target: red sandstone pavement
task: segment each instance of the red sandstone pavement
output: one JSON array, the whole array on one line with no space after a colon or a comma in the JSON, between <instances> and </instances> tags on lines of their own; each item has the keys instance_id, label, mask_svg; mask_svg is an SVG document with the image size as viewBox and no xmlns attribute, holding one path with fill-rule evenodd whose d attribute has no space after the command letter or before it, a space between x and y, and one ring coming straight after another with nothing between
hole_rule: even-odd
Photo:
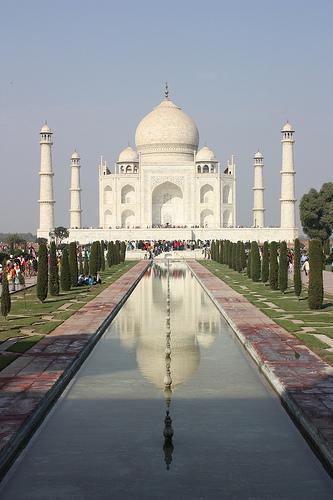
<instances>
[{"instance_id":1,"label":"red sandstone pavement","mask_svg":"<svg viewBox=\"0 0 333 500\"><path fill-rule=\"evenodd\" d=\"M225 283L196 261L187 261L188 266L192 270L209 294L237 335L289 409L292 414L317 446L328 463L333 469L333 368L318 357L296 338L286 331L253 305L244 297L232 289Z\"/></svg>"},{"instance_id":2,"label":"red sandstone pavement","mask_svg":"<svg viewBox=\"0 0 333 500\"><path fill-rule=\"evenodd\" d=\"M0 469L11 459L13 454L32 430L33 421L41 418L52 401L64 387L80 364L103 332L102 327L107 325L149 265L149 261L140 261L132 268L43 339L37 344L0 372Z\"/></svg>"}]
</instances>

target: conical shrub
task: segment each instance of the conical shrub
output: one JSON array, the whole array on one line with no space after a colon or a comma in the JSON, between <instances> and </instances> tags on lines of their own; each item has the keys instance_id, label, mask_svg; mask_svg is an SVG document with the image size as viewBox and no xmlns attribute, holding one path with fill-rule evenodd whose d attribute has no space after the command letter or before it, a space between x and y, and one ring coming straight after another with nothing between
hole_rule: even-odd
<instances>
[{"instance_id":1,"label":"conical shrub","mask_svg":"<svg viewBox=\"0 0 333 500\"><path fill-rule=\"evenodd\" d=\"M60 264L60 280L61 290L65 291L69 291L71 286L70 264L69 263L68 249L66 244L62 252L62 254Z\"/></svg>"},{"instance_id":2,"label":"conical shrub","mask_svg":"<svg viewBox=\"0 0 333 500\"><path fill-rule=\"evenodd\" d=\"M48 255L47 248L45 243L42 243L39 245L38 258L37 284L37 296L39 300L43 303L47 297L48 291Z\"/></svg>"},{"instance_id":3,"label":"conical shrub","mask_svg":"<svg viewBox=\"0 0 333 500\"><path fill-rule=\"evenodd\" d=\"M298 238L296 238L294 244L294 249L293 270L294 292L297 297L299 298L301 294L302 290L301 268L301 249L300 242Z\"/></svg>"},{"instance_id":4,"label":"conical shrub","mask_svg":"<svg viewBox=\"0 0 333 500\"><path fill-rule=\"evenodd\" d=\"M320 240L310 240L309 249L309 263L310 267L309 272L308 299L308 304L310 309L313 310L319 309L322 307L323 299L323 273L322 269L323 255L322 244Z\"/></svg>"},{"instance_id":5,"label":"conical shrub","mask_svg":"<svg viewBox=\"0 0 333 500\"><path fill-rule=\"evenodd\" d=\"M254 282L256 282L260 281L261 271L261 264L259 247L257 242L252 240L251 245L251 277Z\"/></svg>"},{"instance_id":6,"label":"conical shrub","mask_svg":"<svg viewBox=\"0 0 333 500\"><path fill-rule=\"evenodd\" d=\"M84 254L84 265L83 272L85 276L89 276L89 260L87 251L85 251Z\"/></svg>"},{"instance_id":7,"label":"conical shrub","mask_svg":"<svg viewBox=\"0 0 333 500\"><path fill-rule=\"evenodd\" d=\"M101 249L101 270L104 271L105 269L105 256L104 252L105 248L104 242L102 239L100 243Z\"/></svg>"},{"instance_id":8,"label":"conical shrub","mask_svg":"<svg viewBox=\"0 0 333 500\"><path fill-rule=\"evenodd\" d=\"M247 260L247 264L246 271L248 278L250 278L252 277L251 260L251 249L249 249L248 254Z\"/></svg>"},{"instance_id":9,"label":"conical shrub","mask_svg":"<svg viewBox=\"0 0 333 500\"><path fill-rule=\"evenodd\" d=\"M49 292L51 296L58 296L60 287L59 282L59 277L58 264L56 250L56 245L54 241L52 241L50 247L49 273Z\"/></svg>"},{"instance_id":10,"label":"conical shrub","mask_svg":"<svg viewBox=\"0 0 333 500\"><path fill-rule=\"evenodd\" d=\"M265 241L263 245L262 256L262 267L261 278L263 283L267 283L267 282L269 278L269 245L268 241Z\"/></svg>"},{"instance_id":11,"label":"conical shrub","mask_svg":"<svg viewBox=\"0 0 333 500\"><path fill-rule=\"evenodd\" d=\"M3 261L2 267L3 271L2 278L2 283L1 304L1 315L5 317L10 313L11 307L11 298L9 289L9 285L7 277L7 261L6 257Z\"/></svg>"},{"instance_id":12,"label":"conical shrub","mask_svg":"<svg viewBox=\"0 0 333 500\"><path fill-rule=\"evenodd\" d=\"M94 241L92 244L91 248L89 264L90 271L90 275L94 277L97 277L98 267L98 255L100 247L100 245L99 241Z\"/></svg>"},{"instance_id":13,"label":"conical shrub","mask_svg":"<svg viewBox=\"0 0 333 500\"><path fill-rule=\"evenodd\" d=\"M287 245L285 241L280 242L279 261L279 287L282 293L283 293L287 290L288 286L288 274Z\"/></svg>"},{"instance_id":14,"label":"conical shrub","mask_svg":"<svg viewBox=\"0 0 333 500\"><path fill-rule=\"evenodd\" d=\"M273 240L270 244L270 256L269 277L269 284L271 289L274 290L278 290L278 270L277 249L277 243Z\"/></svg>"},{"instance_id":15,"label":"conical shrub","mask_svg":"<svg viewBox=\"0 0 333 500\"><path fill-rule=\"evenodd\" d=\"M72 287L76 287L78 283L78 270L77 251L76 242L71 242L69 245L69 263L70 269L71 285Z\"/></svg>"},{"instance_id":16,"label":"conical shrub","mask_svg":"<svg viewBox=\"0 0 333 500\"><path fill-rule=\"evenodd\" d=\"M126 242L124 241L122 241L120 246L120 250L121 262L125 262L126 254Z\"/></svg>"}]
</instances>

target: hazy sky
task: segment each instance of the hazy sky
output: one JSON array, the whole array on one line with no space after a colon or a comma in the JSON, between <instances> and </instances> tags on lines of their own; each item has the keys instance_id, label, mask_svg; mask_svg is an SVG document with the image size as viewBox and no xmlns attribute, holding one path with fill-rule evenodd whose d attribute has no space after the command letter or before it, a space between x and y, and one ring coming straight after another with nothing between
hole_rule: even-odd
<instances>
[{"instance_id":1,"label":"hazy sky","mask_svg":"<svg viewBox=\"0 0 333 500\"><path fill-rule=\"evenodd\" d=\"M224 166L230 154L235 154L237 162L237 196L238 224L252 224L253 155L259 147L264 155L266 224L278 226L281 155L280 130L287 118L295 128L296 189L298 198L312 186L319 188L324 181L332 181L333 96L333 2L329 0L237 0L179 0L101 1L94 0L19 1L0 0L0 180L0 231L36 231L38 226L39 152L39 129L46 119L54 133L53 159L56 206L56 225L69 225L69 158L76 147L82 158L81 179L84 226L98 225L98 162L101 154L112 164L129 140L133 146L137 122L162 99L164 82L168 79L171 98L195 120L199 129L201 146L207 142Z\"/></svg>"}]
</instances>

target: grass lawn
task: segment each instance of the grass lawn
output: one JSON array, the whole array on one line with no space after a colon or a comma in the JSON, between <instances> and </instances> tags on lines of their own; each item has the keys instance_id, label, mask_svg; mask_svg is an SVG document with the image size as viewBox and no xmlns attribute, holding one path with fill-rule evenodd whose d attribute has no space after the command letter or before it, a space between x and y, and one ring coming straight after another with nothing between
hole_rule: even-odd
<instances>
[{"instance_id":1,"label":"grass lawn","mask_svg":"<svg viewBox=\"0 0 333 500\"><path fill-rule=\"evenodd\" d=\"M260 282L255 283L243 273L239 273L229 268L227 265L219 264L213 261L203 260L199 262L236 291L244 296L253 304L257 307L274 321L285 329L290 332L303 342L314 352L327 362L333 365L333 352L327 351L330 347L330 345L317 338L318 334L326 335L328 342L333 338L333 301L330 295L325 296L324 304L322 309L318 311L313 311L308 308L307 294L307 290L303 289L300 300L295 296L292 288L289 288L284 295L279 291L272 291L270 287ZM310 327L314 330L311 333L305 330Z\"/></svg>"},{"instance_id":2,"label":"grass lawn","mask_svg":"<svg viewBox=\"0 0 333 500\"><path fill-rule=\"evenodd\" d=\"M4 354L0 355L0 370L6 366L16 358L18 353L22 353L30 348L88 302L94 298L106 288L115 281L139 261L125 261L125 262L111 267L100 273L102 281L101 285L95 285L91 287L85 286L75 288L68 292L61 292L59 296L55 297L49 296L44 303L40 303L36 296L36 287L32 287L25 291L21 291L11 295L12 304L11 311L7 318L0 316L0 352L1 350L1 344L7 340L17 338L17 341L6 348Z\"/></svg>"}]
</instances>

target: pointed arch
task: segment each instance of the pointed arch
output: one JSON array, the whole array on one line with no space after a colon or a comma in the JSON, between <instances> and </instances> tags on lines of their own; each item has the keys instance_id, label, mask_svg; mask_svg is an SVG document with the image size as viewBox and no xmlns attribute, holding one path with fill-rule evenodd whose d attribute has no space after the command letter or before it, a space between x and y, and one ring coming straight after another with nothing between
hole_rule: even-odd
<instances>
[{"instance_id":1,"label":"pointed arch","mask_svg":"<svg viewBox=\"0 0 333 500\"><path fill-rule=\"evenodd\" d=\"M111 204L112 202L112 189L110 185L107 185L104 189L104 204Z\"/></svg>"},{"instance_id":2,"label":"pointed arch","mask_svg":"<svg viewBox=\"0 0 333 500\"><path fill-rule=\"evenodd\" d=\"M123 186L121 190L121 203L123 204L134 203L135 201L135 190L133 186L128 184L124 186Z\"/></svg>"},{"instance_id":3,"label":"pointed arch","mask_svg":"<svg viewBox=\"0 0 333 500\"><path fill-rule=\"evenodd\" d=\"M214 190L213 186L209 185L210 184L206 184L200 188L200 203L212 203L214 199Z\"/></svg>"}]
</instances>

